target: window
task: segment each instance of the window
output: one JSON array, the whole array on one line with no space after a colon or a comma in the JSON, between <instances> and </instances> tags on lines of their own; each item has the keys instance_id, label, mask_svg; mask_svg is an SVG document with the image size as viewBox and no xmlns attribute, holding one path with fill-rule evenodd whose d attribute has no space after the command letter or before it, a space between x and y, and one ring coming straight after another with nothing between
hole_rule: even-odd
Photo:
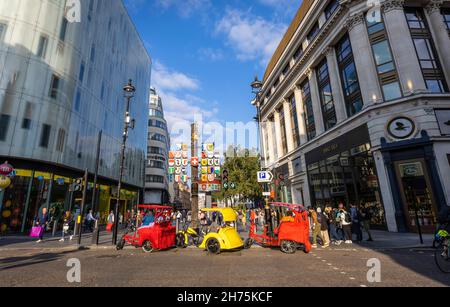
<instances>
[{"instance_id":1,"label":"window","mask_svg":"<svg viewBox=\"0 0 450 307\"><path fill-rule=\"evenodd\" d=\"M51 126L46 124L43 124L42 129L40 141L40 147L47 148L48 148L50 135L51 130Z\"/></svg>"},{"instance_id":2,"label":"window","mask_svg":"<svg viewBox=\"0 0 450 307\"><path fill-rule=\"evenodd\" d=\"M308 34L307 37L308 42L311 43L317 35L318 34L320 30L318 22L315 23L315 24Z\"/></svg>"},{"instance_id":3,"label":"window","mask_svg":"<svg viewBox=\"0 0 450 307\"><path fill-rule=\"evenodd\" d=\"M166 137L163 135L156 133L152 134L150 134L150 139L152 140L159 141L165 143L166 143Z\"/></svg>"},{"instance_id":4,"label":"window","mask_svg":"<svg viewBox=\"0 0 450 307\"><path fill-rule=\"evenodd\" d=\"M146 182L151 183L164 183L164 178L163 176L151 175L146 175Z\"/></svg>"},{"instance_id":5,"label":"window","mask_svg":"<svg viewBox=\"0 0 450 307\"><path fill-rule=\"evenodd\" d=\"M283 151L281 155L283 156L284 155L288 153L287 142L287 137L285 119L285 114L283 106L278 110L279 115L279 119L281 132L281 142Z\"/></svg>"},{"instance_id":6,"label":"window","mask_svg":"<svg viewBox=\"0 0 450 307\"><path fill-rule=\"evenodd\" d=\"M347 114L349 117L356 114L362 110L363 104L356 68L353 57L352 50L349 37L346 35L340 40L336 46L336 50L338 62L342 83L345 99Z\"/></svg>"},{"instance_id":7,"label":"window","mask_svg":"<svg viewBox=\"0 0 450 307\"><path fill-rule=\"evenodd\" d=\"M304 117L306 130L308 141L312 139L316 136L316 131L314 115L311 94L309 80L305 80L300 86L302 94L303 105L304 111Z\"/></svg>"},{"instance_id":8,"label":"window","mask_svg":"<svg viewBox=\"0 0 450 307\"><path fill-rule=\"evenodd\" d=\"M148 167L152 168L165 169L165 165L162 161L150 160L148 162Z\"/></svg>"},{"instance_id":9,"label":"window","mask_svg":"<svg viewBox=\"0 0 450 307\"><path fill-rule=\"evenodd\" d=\"M368 17L366 19L369 36L369 40L372 48L373 54L377 68L378 76L383 93L384 99L387 101L396 99L401 97L402 95L400 84L393 58L383 20L370 22Z\"/></svg>"},{"instance_id":10,"label":"window","mask_svg":"<svg viewBox=\"0 0 450 307\"><path fill-rule=\"evenodd\" d=\"M437 93L447 92L448 90L438 57L435 49L430 31L429 31L427 23L424 17L422 9L418 8L405 8L405 13L417 54L422 70L422 72L427 88L430 92Z\"/></svg>"},{"instance_id":11,"label":"window","mask_svg":"<svg viewBox=\"0 0 450 307\"><path fill-rule=\"evenodd\" d=\"M152 109L152 107L149 111L149 115L151 116L163 118L164 116L163 112L159 111L161 110Z\"/></svg>"},{"instance_id":12,"label":"window","mask_svg":"<svg viewBox=\"0 0 450 307\"><path fill-rule=\"evenodd\" d=\"M167 125L163 122L158 120L154 120L150 119L148 123L149 127L154 127L159 128L165 130L167 129Z\"/></svg>"},{"instance_id":13,"label":"window","mask_svg":"<svg viewBox=\"0 0 450 307\"><path fill-rule=\"evenodd\" d=\"M326 57L319 65L317 69L317 73L318 83L322 109L322 113L324 121L325 129L328 130L335 126L337 122L336 113L335 109L334 102L330 80L328 67Z\"/></svg>"},{"instance_id":14,"label":"window","mask_svg":"<svg viewBox=\"0 0 450 307\"><path fill-rule=\"evenodd\" d=\"M2 114L0 116L0 141L5 141L7 136L9 125L10 119L10 115Z\"/></svg>"},{"instance_id":15,"label":"window","mask_svg":"<svg viewBox=\"0 0 450 307\"><path fill-rule=\"evenodd\" d=\"M65 139L65 130L61 128L60 128L58 132L57 142L56 146L56 150L59 152L63 152Z\"/></svg>"},{"instance_id":16,"label":"window","mask_svg":"<svg viewBox=\"0 0 450 307\"><path fill-rule=\"evenodd\" d=\"M4 37L6 32L7 25L3 23L0 23L0 41L4 41Z\"/></svg>"},{"instance_id":17,"label":"window","mask_svg":"<svg viewBox=\"0 0 450 307\"><path fill-rule=\"evenodd\" d=\"M93 44L91 48L90 59L91 62L94 62L95 60L95 53L96 55L95 50L96 52L95 48L95 44Z\"/></svg>"},{"instance_id":18,"label":"window","mask_svg":"<svg viewBox=\"0 0 450 307\"><path fill-rule=\"evenodd\" d=\"M62 23L61 25L59 39L63 42L65 41L67 29L68 23L67 19L65 17L62 19Z\"/></svg>"},{"instance_id":19,"label":"window","mask_svg":"<svg viewBox=\"0 0 450 307\"><path fill-rule=\"evenodd\" d=\"M304 52L303 47L301 44L294 54L294 60L298 60L302 56Z\"/></svg>"},{"instance_id":20,"label":"window","mask_svg":"<svg viewBox=\"0 0 450 307\"><path fill-rule=\"evenodd\" d=\"M33 104L29 102L27 102L25 109L23 118L22 123L22 129L29 130L31 127L31 121L33 110Z\"/></svg>"},{"instance_id":21,"label":"window","mask_svg":"<svg viewBox=\"0 0 450 307\"><path fill-rule=\"evenodd\" d=\"M444 20L445 26L446 24L446 28L450 31L450 9L442 9L442 13Z\"/></svg>"},{"instance_id":22,"label":"window","mask_svg":"<svg viewBox=\"0 0 450 307\"><path fill-rule=\"evenodd\" d=\"M58 76L54 75L52 77L50 91L49 96L54 99L56 99L58 98L58 94L60 82L60 78Z\"/></svg>"},{"instance_id":23,"label":"window","mask_svg":"<svg viewBox=\"0 0 450 307\"><path fill-rule=\"evenodd\" d=\"M292 132L293 138L294 148L298 147L300 144L300 138L299 127L296 104L295 95L292 95L290 99L289 100L290 113L291 117L291 122Z\"/></svg>"},{"instance_id":24,"label":"window","mask_svg":"<svg viewBox=\"0 0 450 307\"><path fill-rule=\"evenodd\" d=\"M45 59L47 50L48 42L48 38L45 36L41 36L39 40L39 43L37 52L37 56L42 58Z\"/></svg>"},{"instance_id":25,"label":"window","mask_svg":"<svg viewBox=\"0 0 450 307\"><path fill-rule=\"evenodd\" d=\"M333 14L337 9L339 6L339 1L337 0L332 0L327 6L324 11L325 13L326 19L328 20Z\"/></svg>"},{"instance_id":26,"label":"window","mask_svg":"<svg viewBox=\"0 0 450 307\"><path fill-rule=\"evenodd\" d=\"M288 73L290 69L290 64L287 64L283 70L282 73L283 76L287 76Z\"/></svg>"},{"instance_id":27,"label":"window","mask_svg":"<svg viewBox=\"0 0 450 307\"><path fill-rule=\"evenodd\" d=\"M148 147L148 153L153 154L161 155L165 156L166 155L166 151L162 148L158 147Z\"/></svg>"},{"instance_id":28,"label":"window","mask_svg":"<svg viewBox=\"0 0 450 307\"><path fill-rule=\"evenodd\" d=\"M75 109L76 111L80 111L81 96L81 92L80 89L77 89L77 91L75 101Z\"/></svg>"},{"instance_id":29,"label":"window","mask_svg":"<svg viewBox=\"0 0 450 307\"><path fill-rule=\"evenodd\" d=\"M79 81L82 85L84 79L85 67L85 63L82 61L80 65L79 77Z\"/></svg>"},{"instance_id":30,"label":"window","mask_svg":"<svg viewBox=\"0 0 450 307\"><path fill-rule=\"evenodd\" d=\"M278 148L276 139L276 135L275 120L273 114L269 119L268 121L271 129L272 139L272 146L274 153L274 158L275 160L278 156Z\"/></svg>"}]
</instances>

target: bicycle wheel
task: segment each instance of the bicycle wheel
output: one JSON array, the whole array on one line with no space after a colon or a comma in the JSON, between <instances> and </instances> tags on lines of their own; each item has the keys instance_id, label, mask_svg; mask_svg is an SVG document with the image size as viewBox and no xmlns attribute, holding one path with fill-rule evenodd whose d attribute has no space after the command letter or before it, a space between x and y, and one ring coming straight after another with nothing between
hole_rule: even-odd
<instances>
[{"instance_id":1,"label":"bicycle wheel","mask_svg":"<svg viewBox=\"0 0 450 307\"><path fill-rule=\"evenodd\" d=\"M438 267L442 272L446 273L450 273L450 264L449 245L449 241L447 238L443 243L438 246L435 252L435 261Z\"/></svg>"}]
</instances>

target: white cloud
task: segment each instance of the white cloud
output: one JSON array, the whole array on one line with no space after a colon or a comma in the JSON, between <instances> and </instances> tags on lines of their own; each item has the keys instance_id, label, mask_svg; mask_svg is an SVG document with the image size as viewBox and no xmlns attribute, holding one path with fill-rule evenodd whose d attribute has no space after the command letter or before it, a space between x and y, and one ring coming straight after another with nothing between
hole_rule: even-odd
<instances>
[{"instance_id":1,"label":"white cloud","mask_svg":"<svg viewBox=\"0 0 450 307\"><path fill-rule=\"evenodd\" d=\"M228 9L226 13L216 26L216 32L226 36L228 46L235 50L237 58L242 61L257 60L263 65L266 65L273 54L285 32L287 28L285 24L273 22L267 20L259 16L255 16L248 12L244 12L234 9Z\"/></svg>"},{"instance_id":2,"label":"white cloud","mask_svg":"<svg viewBox=\"0 0 450 307\"><path fill-rule=\"evenodd\" d=\"M222 50L218 49L210 48L200 48L198 52L201 60L207 60L215 62L218 61L222 60L224 58L224 54Z\"/></svg>"},{"instance_id":3,"label":"white cloud","mask_svg":"<svg viewBox=\"0 0 450 307\"><path fill-rule=\"evenodd\" d=\"M195 13L199 11L203 11L211 6L211 0L156 0L156 6L162 9L166 10L171 8L175 8L178 14L182 17L187 18L191 16Z\"/></svg>"},{"instance_id":4,"label":"white cloud","mask_svg":"<svg viewBox=\"0 0 450 307\"><path fill-rule=\"evenodd\" d=\"M156 60L153 66L152 81L154 87L160 90L169 90L173 91L182 90L198 90L200 86L199 81L194 78L192 78L183 73L171 70Z\"/></svg>"}]
</instances>

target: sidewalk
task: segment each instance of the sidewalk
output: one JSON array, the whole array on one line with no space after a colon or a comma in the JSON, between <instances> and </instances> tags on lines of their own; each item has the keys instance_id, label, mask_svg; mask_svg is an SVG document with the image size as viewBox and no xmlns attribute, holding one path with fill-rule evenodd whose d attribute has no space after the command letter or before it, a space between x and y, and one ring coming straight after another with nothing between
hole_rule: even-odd
<instances>
[{"instance_id":1,"label":"sidewalk","mask_svg":"<svg viewBox=\"0 0 450 307\"><path fill-rule=\"evenodd\" d=\"M61 239L60 234L52 238L51 233L47 233L44 237L44 241L36 244L37 238L30 238L29 236L21 235L12 235L0 236L0 251L11 250L52 250L56 249L69 250L79 248L78 243L78 236L74 236L70 242L68 235L63 243L58 241ZM112 232L101 231L99 237L99 245L92 244L92 233L83 233L81 243L81 247L94 248L115 248L112 244ZM125 230L119 230L119 238L124 231Z\"/></svg>"},{"instance_id":2,"label":"sidewalk","mask_svg":"<svg viewBox=\"0 0 450 307\"><path fill-rule=\"evenodd\" d=\"M367 238L367 234L363 233L364 237L364 241L360 243L354 243L355 246L359 246L370 249L397 249L420 248L431 248L432 246L434 235L430 234L423 234L423 238L424 244L420 244L420 239L418 233L394 233L385 231L375 230L371 230L372 236L374 240L373 242L369 242L365 241Z\"/></svg>"}]
</instances>

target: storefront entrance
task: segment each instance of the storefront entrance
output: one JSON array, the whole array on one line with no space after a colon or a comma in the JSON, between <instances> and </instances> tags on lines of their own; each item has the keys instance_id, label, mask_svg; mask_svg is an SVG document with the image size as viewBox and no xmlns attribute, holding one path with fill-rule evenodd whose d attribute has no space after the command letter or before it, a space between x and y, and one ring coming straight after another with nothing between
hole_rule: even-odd
<instances>
[{"instance_id":1,"label":"storefront entrance","mask_svg":"<svg viewBox=\"0 0 450 307\"><path fill-rule=\"evenodd\" d=\"M424 159L417 159L415 160L398 161L394 163L404 209L406 222L409 231L414 232L418 232L418 226L419 224L422 232L432 233L436 228L437 207L431 186L431 182Z\"/></svg>"}]
</instances>

